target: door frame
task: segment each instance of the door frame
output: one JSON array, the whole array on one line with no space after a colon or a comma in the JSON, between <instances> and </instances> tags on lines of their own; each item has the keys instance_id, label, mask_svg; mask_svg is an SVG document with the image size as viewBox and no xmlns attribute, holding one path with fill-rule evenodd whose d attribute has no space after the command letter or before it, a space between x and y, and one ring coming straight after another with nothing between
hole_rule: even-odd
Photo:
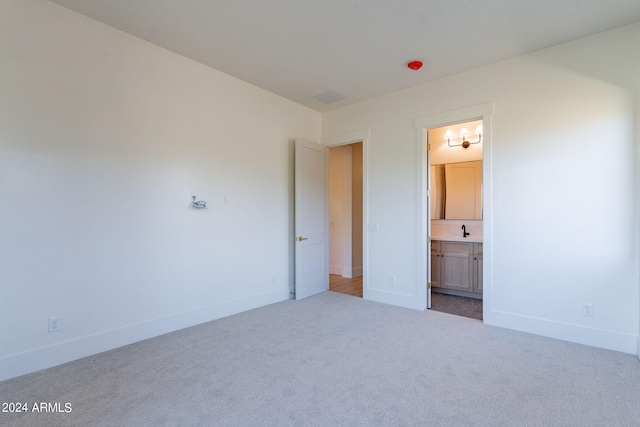
<instances>
[{"instance_id":1,"label":"door frame","mask_svg":"<svg viewBox=\"0 0 640 427\"><path fill-rule=\"evenodd\" d=\"M370 128L358 130L332 136L323 140L324 145L329 149L331 148L362 142L362 180L363 190L362 225L363 229L362 231L363 263L362 267L363 287L363 299L369 299L368 280L368 275L369 255L367 226L368 222L368 187L369 183L368 174L368 152L370 133Z\"/></svg>"},{"instance_id":2,"label":"door frame","mask_svg":"<svg viewBox=\"0 0 640 427\"><path fill-rule=\"evenodd\" d=\"M458 123L475 120L483 119L483 204L483 321L490 323L491 319L492 295L492 198L492 183L491 179L492 165L491 147L492 141L492 118L494 111L494 102L477 105L416 118L414 122L416 130L417 158L418 219L419 229L417 246L418 250L418 287L425 306L430 302L430 293L426 285L430 280L431 267L430 262L430 247L426 241L430 235L429 208L427 192L429 188L429 154L427 150L428 130Z\"/></svg>"}]
</instances>

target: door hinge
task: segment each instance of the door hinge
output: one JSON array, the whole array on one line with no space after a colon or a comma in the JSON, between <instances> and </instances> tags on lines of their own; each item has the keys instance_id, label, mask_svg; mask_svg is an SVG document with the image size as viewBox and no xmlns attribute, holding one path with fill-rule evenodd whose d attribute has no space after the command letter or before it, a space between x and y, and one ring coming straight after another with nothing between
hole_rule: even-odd
<instances>
[{"instance_id":1,"label":"door hinge","mask_svg":"<svg viewBox=\"0 0 640 427\"><path fill-rule=\"evenodd\" d=\"M430 151L431 149L431 145L429 142L427 145L427 151Z\"/></svg>"},{"instance_id":2,"label":"door hinge","mask_svg":"<svg viewBox=\"0 0 640 427\"><path fill-rule=\"evenodd\" d=\"M431 289L431 282L428 282L427 285L427 289Z\"/></svg>"},{"instance_id":3,"label":"door hinge","mask_svg":"<svg viewBox=\"0 0 640 427\"><path fill-rule=\"evenodd\" d=\"M432 240L431 236L429 236L428 235L427 240L429 244L433 241Z\"/></svg>"}]
</instances>

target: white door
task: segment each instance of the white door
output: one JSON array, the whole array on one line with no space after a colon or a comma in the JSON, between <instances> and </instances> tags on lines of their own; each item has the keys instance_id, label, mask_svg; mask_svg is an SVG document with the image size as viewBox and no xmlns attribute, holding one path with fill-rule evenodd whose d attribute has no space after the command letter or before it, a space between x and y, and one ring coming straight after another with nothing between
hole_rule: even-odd
<instances>
[{"instance_id":1,"label":"white door","mask_svg":"<svg viewBox=\"0 0 640 427\"><path fill-rule=\"evenodd\" d=\"M427 277L427 309L431 309L432 297L431 289L432 277L432 273L431 244L431 237L432 233L431 228L431 216L432 204L434 200L432 190L433 180L431 174L430 132L427 130L426 135L425 177L427 180L427 195L426 200L427 204L424 210L426 213L426 228L427 232L426 253Z\"/></svg>"},{"instance_id":2,"label":"white door","mask_svg":"<svg viewBox=\"0 0 640 427\"><path fill-rule=\"evenodd\" d=\"M329 290L328 257L328 170L327 156L328 151L325 146L302 140L295 140L295 296L297 300Z\"/></svg>"}]
</instances>

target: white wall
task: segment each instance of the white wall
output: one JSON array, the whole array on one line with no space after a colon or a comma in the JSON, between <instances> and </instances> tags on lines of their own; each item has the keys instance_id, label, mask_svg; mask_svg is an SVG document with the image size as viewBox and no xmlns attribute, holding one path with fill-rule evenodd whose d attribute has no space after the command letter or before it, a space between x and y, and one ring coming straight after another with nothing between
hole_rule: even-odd
<instances>
[{"instance_id":1,"label":"white wall","mask_svg":"<svg viewBox=\"0 0 640 427\"><path fill-rule=\"evenodd\" d=\"M352 150L352 248L352 277L358 277L362 276L363 264L363 207L364 203L363 192L363 142L351 144Z\"/></svg>"},{"instance_id":2,"label":"white wall","mask_svg":"<svg viewBox=\"0 0 640 427\"><path fill-rule=\"evenodd\" d=\"M482 68L322 114L323 139L358 129L370 128L368 155L368 222L380 225L378 233L369 233L369 282L371 299L413 306L420 284L417 239L421 227L416 213L420 203L417 187L419 170L413 119L490 102L494 104L490 165L491 188L484 188L492 196L490 238L490 259L485 264L485 323L631 353L638 351L640 293L636 149L640 132L636 113L640 80L640 23L623 28ZM593 304L593 317L582 316L582 303ZM392 275L396 277L395 287L386 279Z\"/></svg>"},{"instance_id":3,"label":"white wall","mask_svg":"<svg viewBox=\"0 0 640 427\"><path fill-rule=\"evenodd\" d=\"M0 380L241 311L288 298L293 281L293 138L320 141L320 114L226 75L81 16L46 1L16 0L0 2L0 263ZM210 204L208 210L198 211L188 208L192 191ZM61 332L47 333L47 318L61 315Z\"/></svg>"},{"instance_id":4,"label":"white wall","mask_svg":"<svg viewBox=\"0 0 640 427\"><path fill-rule=\"evenodd\" d=\"M286 298L293 280L292 138L320 139L320 114L42 0L6 0L0 3L0 332L0 380ZM417 172L415 118L490 101L495 102L492 161L492 265L486 269L486 295L490 293L488 323L632 353L640 351L639 199L640 123L640 25L637 24L323 114L322 140L367 128L367 221L380 229L366 236L369 298L400 301L396 296L415 294L417 283ZM209 202L210 210L196 211L187 208L192 191ZM62 331L47 334L47 317L62 316ZM581 316L582 302L594 303L594 317ZM388 275L396 276L396 286L389 285Z\"/></svg>"},{"instance_id":5,"label":"white wall","mask_svg":"<svg viewBox=\"0 0 640 427\"><path fill-rule=\"evenodd\" d=\"M351 210L351 150L346 146L340 146L329 149L329 248L329 270L330 274L342 275L351 269Z\"/></svg>"},{"instance_id":6,"label":"white wall","mask_svg":"<svg viewBox=\"0 0 640 427\"><path fill-rule=\"evenodd\" d=\"M640 242L640 161L640 87L636 87L636 124L635 133L636 139L635 174L633 178L635 185L636 202L634 211L632 214L633 218L636 218L636 228L629 231L635 234L636 241ZM637 349L636 354L639 360L640 358L640 334L639 332L637 340ZM640 69L640 53L637 54L637 63L635 69ZM637 257L640 265L640 250L638 250ZM636 34L639 39L640 37L640 29ZM639 324L638 329L640 330L640 315L638 320ZM639 308L640 306L640 294L639 296ZM640 288L640 277L638 280ZM636 74L636 82L638 80ZM640 82L636 83L640 86Z\"/></svg>"}]
</instances>

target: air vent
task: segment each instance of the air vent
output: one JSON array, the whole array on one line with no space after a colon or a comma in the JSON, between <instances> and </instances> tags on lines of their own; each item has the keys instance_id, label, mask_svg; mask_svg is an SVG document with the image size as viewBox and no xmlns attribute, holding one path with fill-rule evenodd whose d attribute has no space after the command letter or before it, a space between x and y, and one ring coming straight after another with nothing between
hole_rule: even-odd
<instances>
[{"instance_id":1,"label":"air vent","mask_svg":"<svg viewBox=\"0 0 640 427\"><path fill-rule=\"evenodd\" d=\"M332 103L341 100L345 99L343 96L336 92L332 91L328 91L321 94L314 96L314 98L326 104Z\"/></svg>"}]
</instances>

